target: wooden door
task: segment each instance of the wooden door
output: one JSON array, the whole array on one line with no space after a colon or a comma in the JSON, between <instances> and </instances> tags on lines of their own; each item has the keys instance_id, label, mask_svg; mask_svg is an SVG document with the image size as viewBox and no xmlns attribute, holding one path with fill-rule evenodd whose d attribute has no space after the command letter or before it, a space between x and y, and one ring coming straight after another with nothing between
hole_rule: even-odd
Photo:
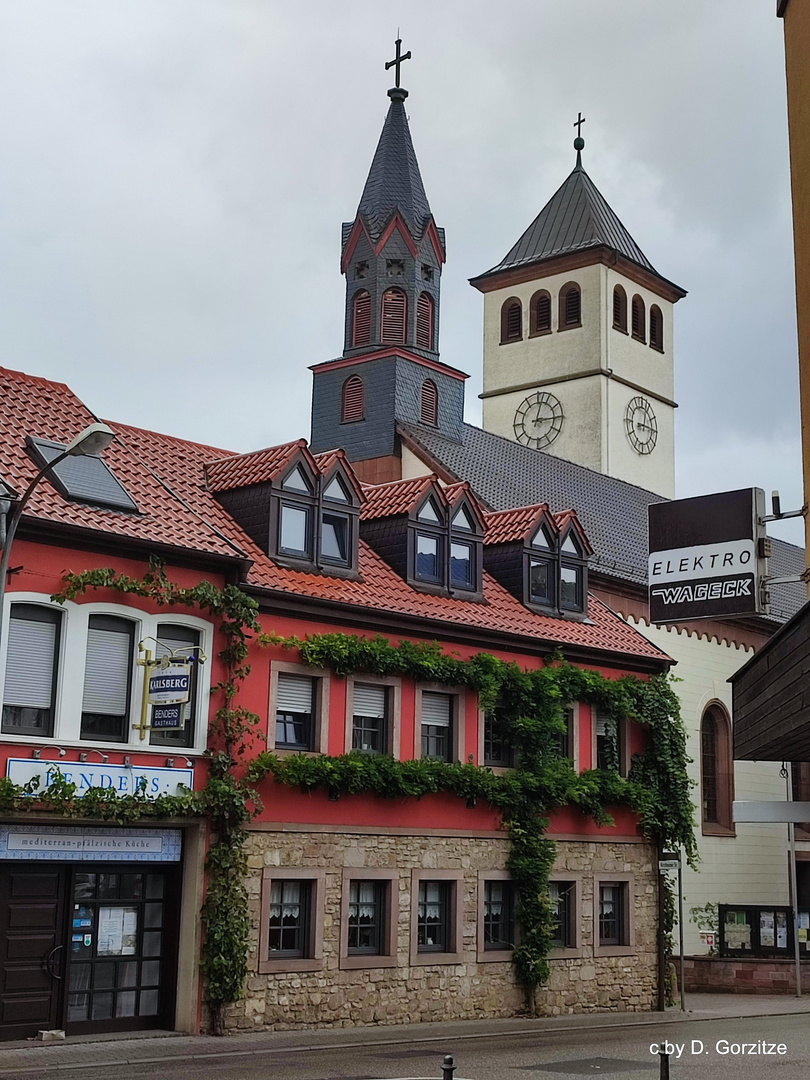
<instances>
[{"instance_id":1,"label":"wooden door","mask_svg":"<svg viewBox=\"0 0 810 1080\"><path fill-rule=\"evenodd\" d=\"M9 863L0 865L0 1040L35 1036L38 1030L60 1027L62 987L65 957L64 942L64 906L67 872L59 868Z\"/></svg>"}]
</instances>

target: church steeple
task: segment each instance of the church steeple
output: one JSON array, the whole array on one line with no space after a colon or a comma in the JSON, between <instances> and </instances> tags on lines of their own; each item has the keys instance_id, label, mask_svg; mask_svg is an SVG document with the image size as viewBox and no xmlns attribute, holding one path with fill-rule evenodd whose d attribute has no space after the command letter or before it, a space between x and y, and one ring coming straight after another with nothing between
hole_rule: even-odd
<instances>
[{"instance_id":1,"label":"church steeple","mask_svg":"<svg viewBox=\"0 0 810 1080\"><path fill-rule=\"evenodd\" d=\"M363 482L378 483L401 478L403 465L399 423L429 426L451 439L459 439L463 419L465 374L439 360L439 309L441 269L445 261L445 233L435 225L411 139L405 105L408 92L400 84L400 67L411 53L401 54L398 38L395 58L384 66L395 69L395 84L388 92L390 105L354 220L342 226L341 271L346 277L345 337L342 356L313 366L311 449L316 452L342 446Z\"/></svg>"},{"instance_id":2,"label":"church steeple","mask_svg":"<svg viewBox=\"0 0 810 1080\"><path fill-rule=\"evenodd\" d=\"M341 270L347 278L344 356L353 357L398 346L422 356L438 359L439 286L441 267L445 260L444 232L435 226L416 157L404 104L409 92L400 86L400 65L411 53L400 54L401 40L396 41L396 57L385 66L396 68L396 85L389 90L390 106L353 223L343 224Z\"/></svg>"}]
</instances>

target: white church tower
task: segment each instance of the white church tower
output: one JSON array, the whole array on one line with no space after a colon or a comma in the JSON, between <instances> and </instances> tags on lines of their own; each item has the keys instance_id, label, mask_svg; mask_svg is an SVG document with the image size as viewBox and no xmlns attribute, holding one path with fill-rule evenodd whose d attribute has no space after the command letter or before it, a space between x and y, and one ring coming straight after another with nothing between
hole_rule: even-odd
<instances>
[{"instance_id":1,"label":"white church tower","mask_svg":"<svg viewBox=\"0 0 810 1080\"><path fill-rule=\"evenodd\" d=\"M585 142L579 135L574 143L578 158L572 172L500 264L470 282L485 295L483 425L487 430L645 488L666 497L674 497L674 420L673 307L687 293L655 270L583 169L580 156Z\"/></svg>"}]
</instances>

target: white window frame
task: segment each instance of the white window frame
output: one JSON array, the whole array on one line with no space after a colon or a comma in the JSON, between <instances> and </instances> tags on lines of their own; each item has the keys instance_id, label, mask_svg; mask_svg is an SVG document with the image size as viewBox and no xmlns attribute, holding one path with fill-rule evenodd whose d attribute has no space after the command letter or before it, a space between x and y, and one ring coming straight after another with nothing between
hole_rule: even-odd
<instances>
[{"instance_id":1,"label":"white window frame","mask_svg":"<svg viewBox=\"0 0 810 1080\"><path fill-rule=\"evenodd\" d=\"M123 604L66 602L62 605L51 602L50 595L24 591L5 594L2 625L8 625L11 605L19 603L34 604L62 612L60 643L57 658L57 679L53 736L49 737L0 733L0 742L36 746L55 746L85 750L96 747L119 752L138 751L164 756L198 756L206 750L211 686L211 660L214 650L214 624L200 618L174 609L154 613ZM208 661L199 668L194 717L194 744L188 747L153 745L132 728L140 719L145 669L136 663L138 642L147 637L158 638L158 627L163 624L184 625L200 634L200 645ZM91 615L107 615L121 617L134 623L133 669L127 740L122 742L80 738L89 619ZM6 654L9 635L4 635L0 650L0 697L5 684Z\"/></svg>"}]
</instances>

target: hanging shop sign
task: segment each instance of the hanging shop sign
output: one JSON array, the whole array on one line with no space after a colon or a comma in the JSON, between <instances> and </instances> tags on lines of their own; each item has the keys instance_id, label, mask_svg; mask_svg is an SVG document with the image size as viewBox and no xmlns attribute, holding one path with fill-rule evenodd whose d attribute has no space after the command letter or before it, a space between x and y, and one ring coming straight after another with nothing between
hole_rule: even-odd
<instances>
[{"instance_id":1,"label":"hanging shop sign","mask_svg":"<svg viewBox=\"0 0 810 1080\"><path fill-rule=\"evenodd\" d=\"M10 824L0 826L0 860L53 860L75 862L87 861L150 862L178 862L182 852L182 833L181 829L133 828L110 829L106 828Z\"/></svg>"},{"instance_id":2,"label":"hanging shop sign","mask_svg":"<svg viewBox=\"0 0 810 1080\"><path fill-rule=\"evenodd\" d=\"M50 786L59 774L65 782L76 784L76 797L82 797L91 787L115 790L117 795L133 795L140 791L147 798L155 798L160 795L178 795L183 788L194 789L194 768L153 767L134 765L116 765L69 761L51 762L29 758L8 758L6 776L16 784L23 785L39 777L39 792Z\"/></svg>"},{"instance_id":3,"label":"hanging shop sign","mask_svg":"<svg viewBox=\"0 0 810 1080\"><path fill-rule=\"evenodd\" d=\"M658 503L649 505L649 550L648 579L650 618L656 624L707 618L767 613L764 582L767 572L765 526L759 522L765 513L764 491L751 488L694 498Z\"/></svg>"},{"instance_id":4,"label":"hanging shop sign","mask_svg":"<svg viewBox=\"0 0 810 1080\"><path fill-rule=\"evenodd\" d=\"M149 675L148 702L152 705L186 704L189 700L191 688L191 663L172 663L167 666L159 668Z\"/></svg>"}]
</instances>

